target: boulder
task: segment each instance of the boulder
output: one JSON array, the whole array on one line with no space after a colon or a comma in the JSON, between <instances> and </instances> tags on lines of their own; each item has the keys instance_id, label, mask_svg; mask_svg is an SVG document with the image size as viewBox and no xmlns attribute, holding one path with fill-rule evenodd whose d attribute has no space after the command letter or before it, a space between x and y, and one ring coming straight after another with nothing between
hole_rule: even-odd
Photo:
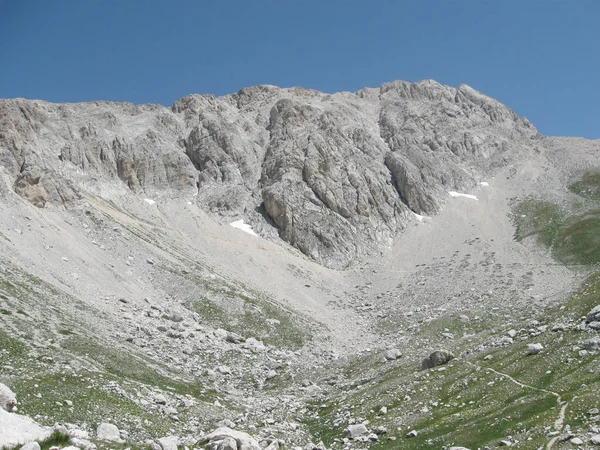
<instances>
[{"instance_id":1,"label":"boulder","mask_svg":"<svg viewBox=\"0 0 600 450\"><path fill-rule=\"evenodd\" d=\"M165 437L157 439L157 441L160 446L162 450L177 450L177 448L179 444L179 439L175 436L167 436L169 437Z\"/></svg>"},{"instance_id":2,"label":"boulder","mask_svg":"<svg viewBox=\"0 0 600 450\"><path fill-rule=\"evenodd\" d=\"M7 386L1 383L0 384L0 408L8 412L12 412L16 411L16 407L17 403L16 398L16 394Z\"/></svg>"},{"instance_id":3,"label":"boulder","mask_svg":"<svg viewBox=\"0 0 600 450\"><path fill-rule=\"evenodd\" d=\"M427 358L423 359L421 366L421 370L426 370L434 367L446 364L456 357L451 352L444 350L439 350L430 354Z\"/></svg>"},{"instance_id":4,"label":"boulder","mask_svg":"<svg viewBox=\"0 0 600 450\"><path fill-rule=\"evenodd\" d=\"M0 449L4 446L9 447L17 445L46 439L51 435L52 431L44 428L32 420L27 417L10 413L0 408Z\"/></svg>"},{"instance_id":5,"label":"boulder","mask_svg":"<svg viewBox=\"0 0 600 450\"><path fill-rule=\"evenodd\" d=\"M216 444L217 448L225 439L230 438L236 441L238 450L261 450L261 448L256 440L250 435L244 432L233 430L227 427L221 427L206 435L198 441L199 446L210 442L211 446Z\"/></svg>"},{"instance_id":6,"label":"boulder","mask_svg":"<svg viewBox=\"0 0 600 450\"><path fill-rule=\"evenodd\" d=\"M532 344L528 344L527 347L527 353L530 355L535 355L540 353L543 349L543 345L539 343L534 343Z\"/></svg>"},{"instance_id":7,"label":"boulder","mask_svg":"<svg viewBox=\"0 0 600 450\"><path fill-rule=\"evenodd\" d=\"M600 305L598 305L592 309L587 315L586 320L586 322L595 322L600 321Z\"/></svg>"},{"instance_id":8,"label":"boulder","mask_svg":"<svg viewBox=\"0 0 600 450\"><path fill-rule=\"evenodd\" d=\"M366 434L368 434L368 430L366 426L363 424L356 424L354 425L349 425L344 431L344 437L351 439L355 439L360 436L362 436Z\"/></svg>"},{"instance_id":9,"label":"boulder","mask_svg":"<svg viewBox=\"0 0 600 450\"><path fill-rule=\"evenodd\" d=\"M120 436L119 429L113 424L106 423L102 423L97 427L96 434L96 439L100 441L110 442L117 443L124 443Z\"/></svg>"},{"instance_id":10,"label":"boulder","mask_svg":"<svg viewBox=\"0 0 600 450\"><path fill-rule=\"evenodd\" d=\"M385 359L389 361L396 360L402 356L402 353L397 349L393 348L386 351L384 355Z\"/></svg>"}]
</instances>

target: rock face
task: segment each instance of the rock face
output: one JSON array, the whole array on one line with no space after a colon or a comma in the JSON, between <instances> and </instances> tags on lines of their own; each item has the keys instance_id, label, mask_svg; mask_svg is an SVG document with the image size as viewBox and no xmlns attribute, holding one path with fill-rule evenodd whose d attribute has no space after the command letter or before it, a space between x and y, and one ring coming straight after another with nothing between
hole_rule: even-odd
<instances>
[{"instance_id":1,"label":"rock face","mask_svg":"<svg viewBox=\"0 0 600 450\"><path fill-rule=\"evenodd\" d=\"M538 134L533 126L500 103L464 85L454 89L428 80L416 83L392 82L375 89L329 95L299 88L282 89L268 85L248 88L224 97L192 95L180 99L170 109L156 105L97 102L82 104L52 104L40 101L0 100L0 163L12 178L14 191L41 209L49 203L69 206L86 194L109 199L131 192L153 197L197 194L196 200L205 211L244 218L256 229L268 235L274 226L279 237L323 265L333 268L345 268L357 258L389 245L390 240L417 214L434 214L452 191L468 190L499 166L531 149L530 138Z\"/></svg>"}]
</instances>

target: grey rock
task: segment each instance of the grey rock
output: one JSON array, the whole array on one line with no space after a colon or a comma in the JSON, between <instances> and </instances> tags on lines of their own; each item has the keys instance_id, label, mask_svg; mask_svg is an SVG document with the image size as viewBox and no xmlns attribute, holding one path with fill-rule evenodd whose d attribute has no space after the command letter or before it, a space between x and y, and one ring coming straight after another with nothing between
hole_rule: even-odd
<instances>
[{"instance_id":1,"label":"grey rock","mask_svg":"<svg viewBox=\"0 0 600 450\"><path fill-rule=\"evenodd\" d=\"M405 435L405 437L410 438L416 437L418 436L418 432L415 430L413 430L409 432Z\"/></svg>"},{"instance_id":2,"label":"grey rock","mask_svg":"<svg viewBox=\"0 0 600 450\"><path fill-rule=\"evenodd\" d=\"M235 439L231 437L226 437L218 444L217 449L218 450L238 450L238 448L237 443Z\"/></svg>"},{"instance_id":3,"label":"grey rock","mask_svg":"<svg viewBox=\"0 0 600 450\"><path fill-rule=\"evenodd\" d=\"M116 425L107 423L103 423L98 426L96 432L96 439L100 441L110 442L117 443L123 443L125 442L121 439L119 431Z\"/></svg>"},{"instance_id":4,"label":"grey rock","mask_svg":"<svg viewBox=\"0 0 600 450\"><path fill-rule=\"evenodd\" d=\"M591 352L598 351L600 348L600 337L596 337L589 339L584 342L584 346L586 350Z\"/></svg>"},{"instance_id":5,"label":"grey rock","mask_svg":"<svg viewBox=\"0 0 600 450\"><path fill-rule=\"evenodd\" d=\"M36 442L30 442L20 447L20 450L41 450L41 449L40 445Z\"/></svg>"},{"instance_id":6,"label":"grey rock","mask_svg":"<svg viewBox=\"0 0 600 450\"><path fill-rule=\"evenodd\" d=\"M17 404L16 395L9 387L4 384L0 383L0 408L1 408L8 412L13 412L17 410Z\"/></svg>"},{"instance_id":7,"label":"grey rock","mask_svg":"<svg viewBox=\"0 0 600 450\"><path fill-rule=\"evenodd\" d=\"M179 444L179 438L175 436L166 436L168 437L164 437L157 439L158 444L160 445L162 450L177 450L177 448Z\"/></svg>"},{"instance_id":8,"label":"grey rock","mask_svg":"<svg viewBox=\"0 0 600 450\"><path fill-rule=\"evenodd\" d=\"M527 345L527 353L530 355L535 355L540 353L543 349L543 345L539 343L533 343Z\"/></svg>"},{"instance_id":9,"label":"grey rock","mask_svg":"<svg viewBox=\"0 0 600 450\"><path fill-rule=\"evenodd\" d=\"M198 205L209 213L233 216L256 211L250 219L269 232L275 225L278 236L324 266L344 269L359 257L376 253L413 219L413 213L434 214L447 199L449 190L466 190L476 186L477 180L529 149L537 130L505 106L465 85L454 88L429 80L412 83L397 81L372 89L329 95L300 88L282 89L271 86L250 87L228 96L189 95L175 102L172 107L103 102L80 104L58 104L20 99L0 100L0 117L4 117L0 139L0 163L13 183L14 191L40 208L47 204L70 205L79 202L85 192L145 193L169 190L173 196L196 193ZM74 169L87 176L73 177Z\"/></svg>"},{"instance_id":10,"label":"grey rock","mask_svg":"<svg viewBox=\"0 0 600 450\"><path fill-rule=\"evenodd\" d=\"M344 437L346 437L350 439L354 439L360 436L362 436L368 434L368 430L366 426L363 423L359 424L349 425L344 431Z\"/></svg>"},{"instance_id":11,"label":"grey rock","mask_svg":"<svg viewBox=\"0 0 600 450\"><path fill-rule=\"evenodd\" d=\"M390 349L386 351L384 355L385 359L390 361L395 360L396 360L402 356L402 354L399 350L394 348L395 349Z\"/></svg>"},{"instance_id":12,"label":"grey rock","mask_svg":"<svg viewBox=\"0 0 600 450\"><path fill-rule=\"evenodd\" d=\"M590 439L590 443L594 444L595 445L600 445L600 434L599 434L592 436Z\"/></svg>"},{"instance_id":13,"label":"grey rock","mask_svg":"<svg viewBox=\"0 0 600 450\"><path fill-rule=\"evenodd\" d=\"M421 366L421 370L426 370L434 367L446 364L456 357L451 352L444 350L439 350L430 354L427 358L423 359Z\"/></svg>"},{"instance_id":14,"label":"grey rock","mask_svg":"<svg viewBox=\"0 0 600 450\"><path fill-rule=\"evenodd\" d=\"M258 443L253 437L246 433L225 427L221 427L206 435L200 439L199 444L212 443L220 442L227 438L231 438L235 440L239 450L261 450L261 449Z\"/></svg>"},{"instance_id":15,"label":"grey rock","mask_svg":"<svg viewBox=\"0 0 600 450\"><path fill-rule=\"evenodd\" d=\"M587 315L586 320L586 322L595 322L600 321L600 305L598 305L592 309Z\"/></svg>"},{"instance_id":16,"label":"grey rock","mask_svg":"<svg viewBox=\"0 0 600 450\"><path fill-rule=\"evenodd\" d=\"M238 344L244 341L244 338L240 335L236 333L232 332L228 332L225 338L226 341L231 343Z\"/></svg>"}]
</instances>

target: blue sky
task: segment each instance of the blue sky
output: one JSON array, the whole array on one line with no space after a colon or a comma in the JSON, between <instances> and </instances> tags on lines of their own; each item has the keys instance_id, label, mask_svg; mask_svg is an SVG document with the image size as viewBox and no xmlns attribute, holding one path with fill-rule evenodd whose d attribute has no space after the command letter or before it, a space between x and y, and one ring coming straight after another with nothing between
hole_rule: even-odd
<instances>
[{"instance_id":1,"label":"blue sky","mask_svg":"<svg viewBox=\"0 0 600 450\"><path fill-rule=\"evenodd\" d=\"M413 81L430 78L456 87L463 82L503 102L523 116L527 116L543 134L600 138L600 0L587 0L277 0L0 0L0 98L22 97L61 102L107 100L169 104L189 93L227 94L255 84L296 85L331 92L379 86L383 82L399 79Z\"/></svg>"}]
</instances>

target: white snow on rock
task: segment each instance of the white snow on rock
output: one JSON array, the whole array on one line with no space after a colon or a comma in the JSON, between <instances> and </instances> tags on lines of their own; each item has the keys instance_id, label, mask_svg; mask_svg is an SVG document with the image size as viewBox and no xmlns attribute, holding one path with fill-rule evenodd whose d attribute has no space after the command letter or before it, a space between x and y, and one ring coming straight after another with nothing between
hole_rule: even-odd
<instances>
[{"instance_id":1,"label":"white snow on rock","mask_svg":"<svg viewBox=\"0 0 600 450\"><path fill-rule=\"evenodd\" d=\"M156 203L154 200L150 199L146 199L148 198L144 199L144 200L147 204L152 205Z\"/></svg>"},{"instance_id":2,"label":"white snow on rock","mask_svg":"<svg viewBox=\"0 0 600 450\"><path fill-rule=\"evenodd\" d=\"M425 216L421 215L418 214L413 212L414 217L420 222L427 221L431 219L429 216Z\"/></svg>"},{"instance_id":3,"label":"white snow on rock","mask_svg":"<svg viewBox=\"0 0 600 450\"><path fill-rule=\"evenodd\" d=\"M239 229L245 232L254 236L258 236L252 229L250 225L249 224L245 224L243 219L240 219L240 220L230 223L231 226L235 228Z\"/></svg>"},{"instance_id":4,"label":"white snow on rock","mask_svg":"<svg viewBox=\"0 0 600 450\"><path fill-rule=\"evenodd\" d=\"M480 182L480 185L484 187L488 187L489 185L489 183L487 182Z\"/></svg>"},{"instance_id":5,"label":"white snow on rock","mask_svg":"<svg viewBox=\"0 0 600 450\"><path fill-rule=\"evenodd\" d=\"M459 193L455 191L449 191L450 196L455 197L463 197L478 201L478 199L475 195L469 194Z\"/></svg>"},{"instance_id":6,"label":"white snow on rock","mask_svg":"<svg viewBox=\"0 0 600 450\"><path fill-rule=\"evenodd\" d=\"M51 430L45 429L29 418L24 416L8 412L0 408L0 449L4 446L9 447L24 443L46 439L51 435Z\"/></svg>"}]
</instances>

